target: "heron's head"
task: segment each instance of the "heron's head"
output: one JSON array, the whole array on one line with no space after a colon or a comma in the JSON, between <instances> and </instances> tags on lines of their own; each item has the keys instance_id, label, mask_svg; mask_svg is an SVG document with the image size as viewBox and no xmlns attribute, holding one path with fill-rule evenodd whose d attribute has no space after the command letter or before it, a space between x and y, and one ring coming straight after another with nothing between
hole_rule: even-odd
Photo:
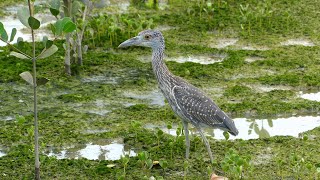
<instances>
[{"instance_id":1,"label":"heron's head","mask_svg":"<svg viewBox=\"0 0 320 180\"><path fill-rule=\"evenodd\" d=\"M118 47L120 48L132 46L138 46L151 47L152 49L156 49L160 47L164 47L164 39L160 31L154 30L145 30L141 32L136 36L121 43Z\"/></svg>"},{"instance_id":2,"label":"heron's head","mask_svg":"<svg viewBox=\"0 0 320 180\"><path fill-rule=\"evenodd\" d=\"M227 121L225 120L224 119L224 124L227 128L227 130L231 135L236 136L239 134L238 130L235 125L234 121L231 119Z\"/></svg>"},{"instance_id":3,"label":"heron's head","mask_svg":"<svg viewBox=\"0 0 320 180\"><path fill-rule=\"evenodd\" d=\"M235 127L234 121L230 122L232 123L232 125L229 130L228 132L232 135L235 136L237 136L239 133L238 129Z\"/></svg>"}]
</instances>

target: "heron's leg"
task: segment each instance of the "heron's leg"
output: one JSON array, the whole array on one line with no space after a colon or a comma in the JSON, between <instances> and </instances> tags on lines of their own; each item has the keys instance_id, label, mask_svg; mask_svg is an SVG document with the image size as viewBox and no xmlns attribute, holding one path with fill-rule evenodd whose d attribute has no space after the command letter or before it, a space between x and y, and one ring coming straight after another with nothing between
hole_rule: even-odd
<instances>
[{"instance_id":1,"label":"heron's leg","mask_svg":"<svg viewBox=\"0 0 320 180\"><path fill-rule=\"evenodd\" d=\"M184 121L183 120L184 131L186 139L186 159L190 158L189 157L190 145L189 135L188 126L188 122Z\"/></svg>"},{"instance_id":2,"label":"heron's leg","mask_svg":"<svg viewBox=\"0 0 320 180\"><path fill-rule=\"evenodd\" d=\"M213 163L213 156L211 150L210 145L201 128L202 127L197 126L196 127L200 134L205 144L210 157L211 163Z\"/></svg>"}]
</instances>

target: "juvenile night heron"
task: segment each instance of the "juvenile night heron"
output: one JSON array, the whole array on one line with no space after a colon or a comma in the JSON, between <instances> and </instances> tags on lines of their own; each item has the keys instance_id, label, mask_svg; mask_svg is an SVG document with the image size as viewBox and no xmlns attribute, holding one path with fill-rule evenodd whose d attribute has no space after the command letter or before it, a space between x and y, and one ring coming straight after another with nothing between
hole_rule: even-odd
<instances>
[{"instance_id":1,"label":"juvenile night heron","mask_svg":"<svg viewBox=\"0 0 320 180\"><path fill-rule=\"evenodd\" d=\"M147 30L140 32L137 36L127 40L119 45L119 47L137 46L152 47L152 65L153 71L157 79L159 87L173 110L182 120L186 139L186 158L189 158L190 143L189 138L188 123L191 123L199 132L205 144L212 163L213 158L209 143L204 134L201 128L203 125L224 130L235 136L238 134L238 131L232 119L231 119L207 96L200 90L181 78L176 76L171 73L163 61L165 46L165 41L160 31L152 30Z\"/></svg>"}]
</instances>

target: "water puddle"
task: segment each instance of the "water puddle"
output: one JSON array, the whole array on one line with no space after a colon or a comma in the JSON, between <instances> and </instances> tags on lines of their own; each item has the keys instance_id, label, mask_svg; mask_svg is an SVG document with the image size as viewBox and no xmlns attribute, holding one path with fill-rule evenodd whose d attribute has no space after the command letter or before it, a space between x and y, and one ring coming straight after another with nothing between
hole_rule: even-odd
<instances>
[{"instance_id":1,"label":"water puddle","mask_svg":"<svg viewBox=\"0 0 320 180\"><path fill-rule=\"evenodd\" d=\"M101 109L97 110L99 109L95 109L91 110L86 111L91 114L97 114L95 115L105 116L106 114L111 112L111 110L107 110Z\"/></svg>"},{"instance_id":2,"label":"water puddle","mask_svg":"<svg viewBox=\"0 0 320 180\"><path fill-rule=\"evenodd\" d=\"M110 106L110 103L105 101L101 99L97 99L97 100L91 103L83 104L73 104L77 107L76 110L80 112L84 112L92 114L101 115L99 116L104 116L112 111L113 108L107 106Z\"/></svg>"},{"instance_id":3,"label":"water puddle","mask_svg":"<svg viewBox=\"0 0 320 180\"><path fill-rule=\"evenodd\" d=\"M304 93L301 91L300 90L299 95L301 98L309 100L314 101L320 102L320 92L314 93Z\"/></svg>"},{"instance_id":4,"label":"water puddle","mask_svg":"<svg viewBox=\"0 0 320 180\"><path fill-rule=\"evenodd\" d=\"M98 82L102 84L116 84L118 83L118 79L120 78L116 77L109 77L101 75L96 75L98 76L94 76L83 78L81 80L82 82L87 83L96 82L94 83Z\"/></svg>"},{"instance_id":5,"label":"water puddle","mask_svg":"<svg viewBox=\"0 0 320 180\"><path fill-rule=\"evenodd\" d=\"M0 120L6 121L10 121L15 119L15 117L11 116L6 116L4 117L0 117Z\"/></svg>"},{"instance_id":6,"label":"water puddle","mask_svg":"<svg viewBox=\"0 0 320 180\"><path fill-rule=\"evenodd\" d=\"M2 157L6 155L5 153L0 151L0 157Z\"/></svg>"},{"instance_id":7,"label":"water puddle","mask_svg":"<svg viewBox=\"0 0 320 180\"><path fill-rule=\"evenodd\" d=\"M257 61L260 61L266 59L258 56L248 56L250 57L246 57L244 61L250 63Z\"/></svg>"},{"instance_id":8,"label":"water puddle","mask_svg":"<svg viewBox=\"0 0 320 180\"><path fill-rule=\"evenodd\" d=\"M255 50L260 51L265 51L270 50L270 48L261 46L256 46L248 45L244 45L246 46L241 46L236 49L238 49L252 51L257 51Z\"/></svg>"},{"instance_id":9,"label":"water puddle","mask_svg":"<svg viewBox=\"0 0 320 180\"><path fill-rule=\"evenodd\" d=\"M80 133L85 134L98 134L108 132L110 131L106 129L88 129L83 131Z\"/></svg>"},{"instance_id":10,"label":"water puddle","mask_svg":"<svg viewBox=\"0 0 320 180\"><path fill-rule=\"evenodd\" d=\"M275 90L291 90L294 88L290 86L276 85L270 86L262 85L247 85L259 92L269 92Z\"/></svg>"},{"instance_id":11,"label":"water puddle","mask_svg":"<svg viewBox=\"0 0 320 180\"><path fill-rule=\"evenodd\" d=\"M174 61L180 63L190 62L202 64L206 65L216 63L221 62L228 56L225 54L216 54L218 55L204 56L190 56L186 57L182 56L174 58L171 58L167 60L169 61Z\"/></svg>"},{"instance_id":12,"label":"water puddle","mask_svg":"<svg viewBox=\"0 0 320 180\"><path fill-rule=\"evenodd\" d=\"M132 157L136 156L136 154L133 150L129 149L127 149L123 143L123 140L116 140L109 143L103 140L101 141L103 142L91 142L86 144L82 144L76 145L72 147L63 148L63 150L59 151L58 152L55 148L51 148L47 154L48 156L55 157L58 159L76 159L85 158L89 160L118 160L123 156L128 154L131 158Z\"/></svg>"},{"instance_id":13,"label":"water puddle","mask_svg":"<svg viewBox=\"0 0 320 180\"><path fill-rule=\"evenodd\" d=\"M294 45L309 46L315 46L315 45L312 41L305 39L290 39L286 41L279 43L283 46L290 46Z\"/></svg>"},{"instance_id":14,"label":"water puddle","mask_svg":"<svg viewBox=\"0 0 320 180\"><path fill-rule=\"evenodd\" d=\"M215 42L211 43L210 46L211 48L215 48L220 49L225 48L229 46L235 45L238 41L240 39L234 38L222 38L218 39L214 39Z\"/></svg>"},{"instance_id":15,"label":"water puddle","mask_svg":"<svg viewBox=\"0 0 320 180\"><path fill-rule=\"evenodd\" d=\"M163 106L165 105L165 99L161 92L158 90L154 90L150 92L146 92L142 94L139 93L139 94L132 92L124 92L123 94L124 96L129 98L141 100L144 101L141 103L147 103L152 105ZM130 106L130 102L128 105Z\"/></svg>"},{"instance_id":16,"label":"water puddle","mask_svg":"<svg viewBox=\"0 0 320 180\"><path fill-rule=\"evenodd\" d=\"M234 120L235 124L239 131L238 136L234 136L230 135L230 139L241 139L245 140L252 139L265 138L275 136L288 136L299 137L299 134L313 129L320 126L320 116L299 116L297 117L282 118L272 119L258 119L252 120L245 118L235 118ZM165 132L171 135L176 136L177 125L173 126L173 128L168 130L166 126L158 126L150 124L146 124L145 128L150 129L154 129L159 128ZM224 135L222 130L216 129L204 128L205 133L209 136L211 135L216 139L225 139ZM192 134L198 134L198 132L194 129L190 129Z\"/></svg>"}]
</instances>

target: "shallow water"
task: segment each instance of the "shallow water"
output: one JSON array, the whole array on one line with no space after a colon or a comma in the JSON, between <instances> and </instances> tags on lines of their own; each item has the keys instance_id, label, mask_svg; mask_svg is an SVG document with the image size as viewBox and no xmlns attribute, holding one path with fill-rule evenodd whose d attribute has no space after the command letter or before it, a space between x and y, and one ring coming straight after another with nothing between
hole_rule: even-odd
<instances>
[{"instance_id":1,"label":"shallow water","mask_svg":"<svg viewBox=\"0 0 320 180\"><path fill-rule=\"evenodd\" d=\"M301 91L300 90L299 95L301 98L309 100L314 101L320 102L320 92L314 93L304 93Z\"/></svg>"},{"instance_id":2,"label":"shallow water","mask_svg":"<svg viewBox=\"0 0 320 180\"><path fill-rule=\"evenodd\" d=\"M252 139L265 138L275 136L288 136L299 137L299 134L313 129L316 127L320 126L320 116L300 116L296 117L283 118L271 119L258 119L252 120L245 118L235 118L234 120L235 124L239 131L238 136L234 136L230 135L230 139L240 139L247 140ZM204 128L206 134L210 136L214 136L215 139L226 139L223 135L223 131L216 129ZM149 124L144 127L150 129L160 128L166 133L171 135L176 136L176 132L177 126L173 126L173 128L169 130L164 126L157 126ZM191 129L191 132L197 134L197 130L196 132L195 129Z\"/></svg>"},{"instance_id":3,"label":"shallow water","mask_svg":"<svg viewBox=\"0 0 320 180\"><path fill-rule=\"evenodd\" d=\"M122 94L126 97L140 100L145 101L142 103L148 103L152 105L164 106L165 104L165 99L161 92L158 90L154 90L150 92L146 92L142 94L138 94L134 92L125 92ZM146 101L148 102L145 102Z\"/></svg>"},{"instance_id":4,"label":"shallow water","mask_svg":"<svg viewBox=\"0 0 320 180\"><path fill-rule=\"evenodd\" d=\"M98 99L94 101L94 102L82 104L83 103L77 103L73 104L75 108L76 111L89 113L90 114L94 114L102 116L104 116L111 112L115 108L110 107L110 103L106 101L101 99Z\"/></svg>"},{"instance_id":5,"label":"shallow water","mask_svg":"<svg viewBox=\"0 0 320 180\"><path fill-rule=\"evenodd\" d=\"M118 140L116 140L109 143L98 143L96 144L93 142L81 145L76 145L72 147L63 148L63 150L58 152L57 153L53 147L46 155L55 157L58 159L74 159L85 158L91 160L117 160L121 158L121 156L123 156L127 154L131 157L136 156L136 154L132 149L128 150L126 149L124 144Z\"/></svg>"},{"instance_id":6,"label":"shallow water","mask_svg":"<svg viewBox=\"0 0 320 180\"><path fill-rule=\"evenodd\" d=\"M270 50L270 48L261 46L246 45L244 46L237 47L237 49L246 50L253 51L257 51L255 50L260 51L265 51Z\"/></svg>"},{"instance_id":7,"label":"shallow water","mask_svg":"<svg viewBox=\"0 0 320 180\"><path fill-rule=\"evenodd\" d=\"M1 120L8 121L16 119L12 116L7 116L3 117L0 117L0 122Z\"/></svg>"},{"instance_id":8,"label":"shallow water","mask_svg":"<svg viewBox=\"0 0 320 180\"><path fill-rule=\"evenodd\" d=\"M264 60L264 58L257 56L248 56L250 57L246 57L244 61L250 63L252 62Z\"/></svg>"},{"instance_id":9,"label":"shallow water","mask_svg":"<svg viewBox=\"0 0 320 180\"><path fill-rule=\"evenodd\" d=\"M269 92L275 90L291 90L294 88L290 86L278 85L272 85L274 86L267 85L269 86L265 85L247 85L259 92Z\"/></svg>"},{"instance_id":10,"label":"shallow water","mask_svg":"<svg viewBox=\"0 0 320 180\"><path fill-rule=\"evenodd\" d=\"M109 77L102 75L96 75L98 76L93 76L82 78L81 81L85 83L98 82L102 84L116 84L118 83L118 79L120 78L116 77Z\"/></svg>"},{"instance_id":11,"label":"shallow water","mask_svg":"<svg viewBox=\"0 0 320 180\"><path fill-rule=\"evenodd\" d=\"M228 55L222 54L216 54L218 55L204 56L190 56L186 57L182 56L173 58L169 58L166 60L170 61L174 61L179 63L192 62L202 64L206 64L204 65L210 64L222 62L227 56Z\"/></svg>"},{"instance_id":12,"label":"shallow water","mask_svg":"<svg viewBox=\"0 0 320 180\"><path fill-rule=\"evenodd\" d=\"M289 40L279 43L283 46L299 45L304 46L315 46L315 45L312 41L305 39L289 39Z\"/></svg>"},{"instance_id":13,"label":"shallow water","mask_svg":"<svg viewBox=\"0 0 320 180\"><path fill-rule=\"evenodd\" d=\"M85 134L97 134L107 132L109 132L109 130L105 129L88 129L83 131L80 133Z\"/></svg>"},{"instance_id":14,"label":"shallow water","mask_svg":"<svg viewBox=\"0 0 320 180\"><path fill-rule=\"evenodd\" d=\"M211 48L215 48L220 49L225 48L229 46L235 45L238 41L240 39L234 38L222 38L218 39L214 39L215 42L211 43L210 46Z\"/></svg>"},{"instance_id":15,"label":"shallow water","mask_svg":"<svg viewBox=\"0 0 320 180\"><path fill-rule=\"evenodd\" d=\"M6 155L6 154L0 151L0 157L2 157Z\"/></svg>"}]
</instances>

